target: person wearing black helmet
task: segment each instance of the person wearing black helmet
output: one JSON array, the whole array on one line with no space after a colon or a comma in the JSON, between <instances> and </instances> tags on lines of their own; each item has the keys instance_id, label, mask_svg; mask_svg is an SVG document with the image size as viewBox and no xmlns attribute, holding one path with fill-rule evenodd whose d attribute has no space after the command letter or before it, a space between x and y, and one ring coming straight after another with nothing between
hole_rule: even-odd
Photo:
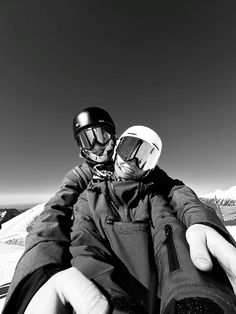
<instances>
[{"instance_id":1,"label":"person wearing black helmet","mask_svg":"<svg viewBox=\"0 0 236 314\"><path fill-rule=\"evenodd\" d=\"M3 311L14 313L15 306L17 309L18 313L23 313L29 300L34 294L49 278L69 265L70 255L68 248L70 243L70 235L73 218L73 206L76 202L79 196L86 188L92 177L92 170L95 165L104 165L113 170L113 165L112 156L116 141L116 129L113 121L108 112L101 108L97 107L87 107L75 115L73 121L73 134L78 146L80 150L80 155L84 158L85 162L75 167L65 175L60 189L45 205L44 210L38 219L33 231L29 233L26 240L25 251L21 259L23 267L20 262L16 274L8 292L6 306ZM19 299L17 291L28 291L27 296L23 301ZM26 281L26 285L22 284L21 279L27 277L29 273L34 274ZM24 261L27 261L27 268L24 267ZM16 300L20 301L18 306ZM30 286L30 289L24 288ZM28 285L29 281L32 284ZM21 273L20 277L17 276Z\"/></svg>"}]
</instances>

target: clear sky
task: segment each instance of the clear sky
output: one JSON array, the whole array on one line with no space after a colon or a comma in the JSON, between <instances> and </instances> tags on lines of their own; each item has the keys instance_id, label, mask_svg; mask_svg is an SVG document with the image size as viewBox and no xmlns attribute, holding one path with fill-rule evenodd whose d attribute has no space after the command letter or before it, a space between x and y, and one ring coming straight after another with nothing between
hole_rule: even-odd
<instances>
[{"instance_id":1,"label":"clear sky","mask_svg":"<svg viewBox=\"0 0 236 314\"><path fill-rule=\"evenodd\" d=\"M117 126L118 135L129 126L139 124L149 126L158 132L163 141L163 151L159 165L172 177L181 179L200 195L219 189L226 189L235 184L236 174L235 159L236 153L236 5L235 1L202 0L170 1L102 1L63 1L59 0L43 1L22 1L1 0L0 5L0 189L1 196L0 203L13 203L23 197L26 203L31 197L37 199L37 194L43 194L43 199L57 191L65 174L80 161L77 148L72 135L72 121L74 114L87 106L101 106L111 114Z\"/></svg>"}]
</instances>

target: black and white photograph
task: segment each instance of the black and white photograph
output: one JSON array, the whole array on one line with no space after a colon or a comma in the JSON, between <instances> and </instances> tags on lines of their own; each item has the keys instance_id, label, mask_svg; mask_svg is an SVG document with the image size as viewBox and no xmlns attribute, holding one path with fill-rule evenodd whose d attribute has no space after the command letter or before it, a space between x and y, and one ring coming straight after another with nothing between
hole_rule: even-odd
<instances>
[{"instance_id":1,"label":"black and white photograph","mask_svg":"<svg viewBox=\"0 0 236 314\"><path fill-rule=\"evenodd\" d=\"M0 0L0 252L0 314L11 314L232 314L236 313L236 61L236 2L231 0L179 0L131 0L121 1L43 0L28 1Z\"/></svg>"}]
</instances>

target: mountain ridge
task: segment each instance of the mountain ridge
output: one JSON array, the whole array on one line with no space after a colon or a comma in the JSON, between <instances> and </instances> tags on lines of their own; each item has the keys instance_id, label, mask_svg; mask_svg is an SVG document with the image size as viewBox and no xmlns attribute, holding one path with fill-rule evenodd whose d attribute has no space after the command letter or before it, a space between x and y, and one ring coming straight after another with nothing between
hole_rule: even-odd
<instances>
[{"instance_id":1,"label":"mountain ridge","mask_svg":"<svg viewBox=\"0 0 236 314\"><path fill-rule=\"evenodd\" d=\"M219 199L226 198L233 200L236 200L236 185L234 186L232 186L225 190L219 189L218 189L213 192L206 194L205 194L200 197L207 198L215 198Z\"/></svg>"}]
</instances>

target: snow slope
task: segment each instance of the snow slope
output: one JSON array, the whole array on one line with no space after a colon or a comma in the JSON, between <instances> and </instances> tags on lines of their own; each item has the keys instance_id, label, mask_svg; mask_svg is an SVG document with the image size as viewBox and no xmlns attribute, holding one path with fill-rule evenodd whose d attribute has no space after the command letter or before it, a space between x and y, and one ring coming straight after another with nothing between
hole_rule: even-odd
<instances>
[{"instance_id":1,"label":"snow slope","mask_svg":"<svg viewBox=\"0 0 236 314\"><path fill-rule=\"evenodd\" d=\"M6 222L2 225L2 229L0 231L0 286L10 282L14 273L17 263L24 251L24 246L17 245L7 244L8 241L19 240L24 243L25 238L27 234L27 229L26 231L27 226L31 223L33 219L37 216L43 211L45 202L36 206L17 216ZM0 298L0 313L1 313L5 300L5 298Z\"/></svg>"},{"instance_id":2,"label":"snow slope","mask_svg":"<svg viewBox=\"0 0 236 314\"><path fill-rule=\"evenodd\" d=\"M45 203L37 205L36 206L26 211L6 222L2 224L2 228L0 231L0 243L5 243L10 240L16 239L20 240L24 240L27 234L27 230L26 230L28 226L36 216L37 216L43 211L44 205Z\"/></svg>"}]
</instances>

